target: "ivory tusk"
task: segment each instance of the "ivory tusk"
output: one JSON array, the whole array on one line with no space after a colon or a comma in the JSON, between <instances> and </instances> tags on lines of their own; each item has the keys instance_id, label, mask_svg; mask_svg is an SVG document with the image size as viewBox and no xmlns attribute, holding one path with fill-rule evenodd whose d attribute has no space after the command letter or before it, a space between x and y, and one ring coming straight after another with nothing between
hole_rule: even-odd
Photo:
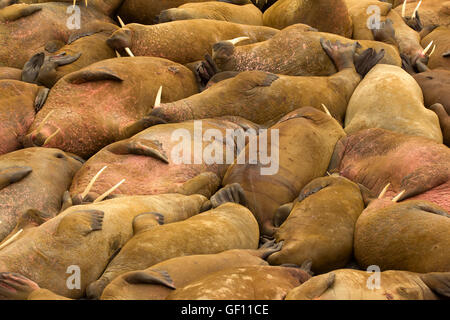
<instances>
[{"instance_id":1,"label":"ivory tusk","mask_svg":"<svg viewBox=\"0 0 450 320\"><path fill-rule=\"evenodd\" d=\"M415 18L416 18L417 13L420 6L422 2L422 0L420 0L413 13L412 17Z\"/></svg>"},{"instance_id":2,"label":"ivory tusk","mask_svg":"<svg viewBox=\"0 0 450 320\"><path fill-rule=\"evenodd\" d=\"M240 42L245 40L249 40L251 38L244 36L246 37L240 37L229 40L228 41L234 45L235 45Z\"/></svg>"},{"instance_id":3,"label":"ivory tusk","mask_svg":"<svg viewBox=\"0 0 450 320\"><path fill-rule=\"evenodd\" d=\"M45 123L53 112L55 111L53 110L51 110L45 117L43 120L36 129L35 132L38 133L42 128L45 124Z\"/></svg>"},{"instance_id":4,"label":"ivory tusk","mask_svg":"<svg viewBox=\"0 0 450 320\"><path fill-rule=\"evenodd\" d=\"M404 18L406 14L406 6L407 0L405 0L402 6L401 16Z\"/></svg>"},{"instance_id":5,"label":"ivory tusk","mask_svg":"<svg viewBox=\"0 0 450 320\"><path fill-rule=\"evenodd\" d=\"M388 189L390 185L390 183L388 183L383 189L380 193L378 197L378 199L379 199L383 198Z\"/></svg>"},{"instance_id":6,"label":"ivory tusk","mask_svg":"<svg viewBox=\"0 0 450 320\"><path fill-rule=\"evenodd\" d=\"M59 127L56 131L45 140L43 145L41 146L43 147L55 136L60 132L60 128Z\"/></svg>"},{"instance_id":7,"label":"ivory tusk","mask_svg":"<svg viewBox=\"0 0 450 320\"><path fill-rule=\"evenodd\" d=\"M162 88L164 87L160 86L159 90L158 90L154 105L154 107L159 107L161 103Z\"/></svg>"},{"instance_id":8,"label":"ivory tusk","mask_svg":"<svg viewBox=\"0 0 450 320\"><path fill-rule=\"evenodd\" d=\"M325 105L323 103L322 106L324 110L326 113L327 114L331 117L333 116L331 114Z\"/></svg>"},{"instance_id":9,"label":"ivory tusk","mask_svg":"<svg viewBox=\"0 0 450 320\"><path fill-rule=\"evenodd\" d=\"M406 190L402 190L401 192L392 199L392 202L397 202L402 195L406 192Z\"/></svg>"},{"instance_id":10,"label":"ivory tusk","mask_svg":"<svg viewBox=\"0 0 450 320\"><path fill-rule=\"evenodd\" d=\"M20 229L19 231L6 241L2 244L0 246L0 250L2 249L15 240L15 238L17 238L23 231L23 229Z\"/></svg>"},{"instance_id":11,"label":"ivory tusk","mask_svg":"<svg viewBox=\"0 0 450 320\"><path fill-rule=\"evenodd\" d=\"M134 55L130 49L131 48L125 47L124 49L129 56L134 57ZM117 16L119 22L122 28L125 26L125 25L121 18L119 17L121 16Z\"/></svg>"},{"instance_id":12,"label":"ivory tusk","mask_svg":"<svg viewBox=\"0 0 450 320\"><path fill-rule=\"evenodd\" d=\"M105 198L115 190L124 182L127 180L125 179L122 180L110 189L93 201L93 203L96 203L101 201Z\"/></svg>"},{"instance_id":13,"label":"ivory tusk","mask_svg":"<svg viewBox=\"0 0 450 320\"><path fill-rule=\"evenodd\" d=\"M81 199L84 199L91 189L97 179L100 175L107 167L108 166L104 166L91 180L90 182L84 191L81 195Z\"/></svg>"},{"instance_id":14,"label":"ivory tusk","mask_svg":"<svg viewBox=\"0 0 450 320\"><path fill-rule=\"evenodd\" d=\"M436 45L434 45L432 50L428 56L431 57L431 56L434 52L436 48Z\"/></svg>"},{"instance_id":15,"label":"ivory tusk","mask_svg":"<svg viewBox=\"0 0 450 320\"><path fill-rule=\"evenodd\" d=\"M430 49L433 42L433 40L432 40L427 47L423 50L422 54L425 55L429 50Z\"/></svg>"}]
</instances>

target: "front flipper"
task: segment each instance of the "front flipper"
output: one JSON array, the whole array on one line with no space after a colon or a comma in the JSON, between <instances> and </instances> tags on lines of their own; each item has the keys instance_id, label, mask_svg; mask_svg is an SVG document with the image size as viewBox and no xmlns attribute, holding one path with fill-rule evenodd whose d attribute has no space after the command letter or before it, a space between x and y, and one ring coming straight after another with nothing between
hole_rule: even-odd
<instances>
[{"instance_id":1,"label":"front flipper","mask_svg":"<svg viewBox=\"0 0 450 320\"><path fill-rule=\"evenodd\" d=\"M140 271L132 272L125 276L124 275L124 280L130 284L143 284L158 285L162 285L174 290L176 289L173 281L170 276L166 271L160 270L148 270L144 271Z\"/></svg>"},{"instance_id":2,"label":"front flipper","mask_svg":"<svg viewBox=\"0 0 450 320\"><path fill-rule=\"evenodd\" d=\"M142 213L134 217L132 224L133 228L133 231L134 235L135 235L141 232L146 231L160 225L164 225L164 215L161 214L156 212L145 212L147 213Z\"/></svg>"},{"instance_id":3,"label":"front flipper","mask_svg":"<svg viewBox=\"0 0 450 320\"><path fill-rule=\"evenodd\" d=\"M31 57L25 64L22 70L21 81L27 82L30 83L36 83L36 80L39 74L41 68L44 63L45 58L45 54L42 52L40 52Z\"/></svg>"},{"instance_id":4,"label":"front flipper","mask_svg":"<svg viewBox=\"0 0 450 320\"><path fill-rule=\"evenodd\" d=\"M445 210L438 206L430 202L420 201L421 200L417 201L411 200L413 201L408 201L404 203L407 206L412 209L416 209L435 214L450 218L450 215Z\"/></svg>"},{"instance_id":5,"label":"front flipper","mask_svg":"<svg viewBox=\"0 0 450 320\"><path fill-rule=\"evenodd\" d=\"M195 68L195 72L194 72L200 87L201 91L203 91L207 85L210 80L219 72L219 70L217 66L212 57L208 54L205 55L205 60L201 61Z\"/></svg>"},{"instance_id":6,"label":"front flipper","mask_svg":"<svg viewBox=\"0 0 450 320\"><path fill-rule=\"evenodd\" d=\"M121 139L127 139L140 132L146 129L155 125L162 124L166 124L167 122L161 118L149 115L141 119L122 129L120 135Z\"/></svg>"},{"instance_id":7,"label":"front flipper","mask_svg":"<svg viewBox=\"0 0 450 320\"><path fill-rule=\"evenodd\" d=\"M35 111L36 113L40 111L44 104L48 96L50 90L47 88L40 88L35 99L34 105Z\"/></svg>"},{"instance_id":8,"label":"front flipper","mask_svg":"<svg viewBox=\"0 0 450 320\"><path fill-rule=\"evenodd\" d=\"M294 202L290 202L282 205L278 208L274 215L274 219L273 219L275 228L276 227L280 227L288 217L294 205Z\"/></svg>"},{"instance_id":9,"label":"front flipper","mask_svg":"<svg viewBox=\"0 0 450 320\"><path fill-rule=\"evenodd\" d=\"M174 190L173 192L185 195L201 194L202 195L209 199L218 189L221 183L221 179L215 173L211 172L204 172L188 180L182 185Z\"/></svg>"},{"instance_id":10,"label":"front flipper","mask_svg":"<svg viewBox=\"0 0 450 320\"><path fill-rule=\"evenodd\" d=\"M327 171L330 173L335 173L335 172L339 173L340 165L343 157L346 151L347 137L343 137L336 143L329 165Z\"/></svg>"},{"instance_id":11,"label":"front flipper","mask_svg":"<svg viewBox=\"0 0 450 320\"><path fill-rule=\"evenodd\" d=\"M450 298L450 272L433 272L431 273L424 274L419 276L425 284L434 292L439 295L443 297Z\"/></svg>"},{"instance_id":12,"label":"front flipper","mask_svg":"<svg viewBox=\"0 0 450 320\"><path fill-rule=\"evenodd\" d=\"M449 177L447 173L448 171L448 163L443 165L425 166L418 169L402 179L400 189L405 191L398 200L399 201L409 198L427 191L444 183L448 181Z\"/></svg>"},{"instance_id":13,"label":"front flipper","mask_svg":"<svg viewBox=\"0 0 450 320\"><path fill-rule=\"evenodd\" d=\"M302 201L308 197L331 185L332 184L335 177L323 177L315 179L305 186L301 191L298 198L298 202Z\"/></svg>"},{"instance_id":14,"label":"front flipper","mask_svg":"<svg viewBox=\"0 0 450 320\"><path fill-rule=\"evenodd\" d=\"M161 143L155 140L133 139L135 140L131 140L121 141L110 146L107 150L115 154L122 155L130 154L146 156L155 158L164 162L168 164L169 161L162 147Z\"/></svg>"},{"instance_id":15,"label":"front flipper","mask_svg":"<svg viewBox=\"0 0 450 320\"><path fill-rule=\"evenodd\" d=\"M12 184L21 180L31 173L32 172L32 168L27 166L12 166L14 167L10 167L3 169L0 170L0 190Z\"/></svg>"},{"instance_id":16,"label":"front flipper","mask_svg":"<svg viewBox=\"0 0 450 320\"><path fill-rule=\"evenodd\" d=\"M55 235L56 236L66 237L68 234L73 235L74 233L83 236L87 236L92 232L102 230L104 212L99 210L81 210L69 213L61 220L57 228Z\"/></svg>"},{"instance_id":17,"label":"front flipper","mask_svg":"<svg viewBox=\"0 0 450 320\"><path fill-rule=\"evenodd\" d=\"M284 241L276 242L275 243L275 239L272 240L267 241L257 250L260 254L260 258L265 260L271 255L274 253L281 251L283 246Z\"/></svg>"},{"instance_id":18,"label":"front flipper","mask_svg":"<svg viewBox=\"0 0 450 320\"><path fill-rule=\"evenodd\" d=\"M355 68L359 74L363 77L384 57L385 53L384 49L382 49L377 53L374 49L370 48L368 48L360 54L355 54L354 60Z\"/></svg>"},{"instance_id":19,"label":"front flipper","mask_svg":"<svg viewBox=\"0 0 450 320\"><path fill-rule=\"evenodd\" d=\"M117 81L121 82L124 81L120 76L113 71L106 68L100 68L96 70L89 69L85 69L71 73L64 79L69 82L75 84L79 84L89 82L107 80L113 81Z\"/></svg>"},{"instance_id":20,"label":"front flipper","mask_svg":"<svg viewBox=\"0 0 450 320\"><path fill-rule=\"evenodd\" d=\"M232 202L240 204L247 207L247 202L245 194L243 188L237 183L232 183L234 184L229 184L218 191L210 198L213 208L215 208L223 204L228 202Z\"/></svg>"},{"instance_id":21,"label":"front flipper","mask_svg":"<svg viewBox=\"0 0 450 320\"><path fill-rule=\"evenodd\" d=\"M27 300L29 295L34 291L40 289L38 285L33 281L21 275L16 273L6 272L0 272L0 298L8 300Z\"/></svg>"},{"instance_id":22,"label":"front flipper","mask_svg":"<svg viewBox=\"0 0 450 320\"><path fill-rule=\"evenodd\" d=\"M14 4L1 9L0 14L0 22L12 22L21 18L26 17L38 11L42 10L42 7L34 5L22 4Z\"/></svg>"}]
</instances>

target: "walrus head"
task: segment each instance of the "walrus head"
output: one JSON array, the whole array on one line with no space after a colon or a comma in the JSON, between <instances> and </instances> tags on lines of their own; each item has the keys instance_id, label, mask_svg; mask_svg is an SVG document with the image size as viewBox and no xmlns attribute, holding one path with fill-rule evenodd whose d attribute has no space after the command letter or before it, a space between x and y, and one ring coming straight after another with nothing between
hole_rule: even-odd
<instances>
[{"instance_id":1,"label":"walrus head","mask_svg":"<svg viewBox=\"0 0 450 320\"><path fill-rule=\"evenodd\" d=\"M229 70L233 69L226 66L232 63L232 57L234 53L236 44L242 41L248 40L248 37L240 37L230 40L221 41L213 45L212 52L212 58L213 60L220 70L224 71Z\"/></svg>"},{"instance_id":2,"label":"walrus head","mask_svg":"<svg viewBox=\"0 0 450 320\"><path fill-rule=\"evenodd\" d=\"M113 49L118 51L122 54L120 55L125 55L124 53L124 49L130 47L131 47L132 41L132 30L126 27L124 27L119 30L115 31L106 41L108 45L109 46Z\"/></svg>"}]
</instances>

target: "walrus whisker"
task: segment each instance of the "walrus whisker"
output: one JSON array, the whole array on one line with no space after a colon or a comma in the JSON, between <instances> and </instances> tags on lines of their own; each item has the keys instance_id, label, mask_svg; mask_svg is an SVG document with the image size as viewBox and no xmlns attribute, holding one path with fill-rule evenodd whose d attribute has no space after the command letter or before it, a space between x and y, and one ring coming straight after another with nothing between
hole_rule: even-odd
<instances>
[{"instance_id":1,"label":"walrus whisker","mask_svg":"<svg viewBox=\"0 0 450 320\"><path fill-rule=\"evenodd\" d=\"M226 40L229 42L233 44L234 45L235 45L240 42L245 40L249 40L250 38L245 36L244 37L240 37L229 40Z\"/></svg>"},{"instance_id":2,"label":"walrus whisker","mask_svg":"<svg viewBox=\"0 0 450 320\"><path fill-rule=\"evenodd\" d=\"M122 183L126 181L126 179L122 179L121 181L104 193L92 202L95 203L96 203L101 201L118 188Z\"/></svg>"},{"instance_id":3,"label":"walrus whisker","mask_svg":"<svg viewBox=\"0 0 450 320\"><path fill-rule=\"evenodd\" d=\"M406 6L407 0L405 0L402 6L401 16L404 18L406 14Z\"/></svg>"},{"instance_id":4,"label":"walrus whisker","mask_svg":"<svg viewBox=\"0 0 450 320\"><path fill-rule=\"evenodd\" d=\"M422 2L422 0L420 0L413 13L412 17L415 18L416 18L417 13L420 6Z\"/></svg>"},{"instance_id":5,"label":"walrus whisker","mask_svg":"<svg viewBox=\"0 0 450 320\"><path fill-rule=\"evenodd\" d=\"M60 132L60 128L59 128L45 140L42 146L44 147L50 140Z\"/></svg>"},{"instance_id":6,"label":"walrus whisker","mask_svg":"<svg viewBox=\"0 0 450 320\"><path fill-rule=\"evenodd\" d=\"M427 55L426 54L429 50L431 47L433 43L433 39L428 45L422 52L423 55Z\"/></svg>"},{"instance_id":7,"label":"walrus whisker","mask_svg":"<svg viewBox=\"0 0 450 320\"><path fill-rule=\"evenodd\" d=\"M20 229L19 231L6 241L1 245L0 246L0 250L7 246L9 244L17 238L23 231L23 229Z\"/></svg>"},{"instance_id":8,"label":"walrus whisker","mask_svg":"<svg viewBox=\"0 0 450 320\"><path fill-rule=\"evenodd\" d=\"M125 47L124 49L129 56L134 57L134 55L130 49L131 48ZM117 16L119 22L122 28L126 26L125 25L121 18L119 17L121 16Z\"/></svg>"},{"instance_id":9,"label":"walrus whisker","mask_svg":"<svg viewBox=\"0 0 450 320\"><path fill-rule=\"evenodd\" d=\"M39 132L45 124L45 123L53 112L55 111L53 110L51 110L41 122L37 128L36 128L35 132Z\"/></svg>"},{"instance_id":10,"label":"walrus whisker","mask_svg":"<svg viewBox=\"0 0 450 320\"><path fill-rule=\"evenodd\" d=\"M322 106L324 110L327 115L332 116L330 112L327 107L323 104L322 105Z\"/></svg>"},{"instance_id":11,"label":"walrus whisker","mask_svg":"<svg viewBox=\"0 0 450 320\"><path fill-rule=\"evenodd\" d=\"M400 198L406 191L407 190L403 190L391 200L393 201L391 202L397 202Z\"/></svg>"},{"instance_id":12,"label":"walrus whisker","mask_svg":"<svg viewBox=\"0 0 450 320\"><path fill-rule=\"evenodd\" d=\"M390 185L390 183L388 183L383 189L380 193L378 197L378 199L379 199L383 198L388 189Z\"/></svg>"},{"instance_id":13,"label":"walrus whisker","mask_svg":"<svg viewBox=\"0 0 450 320\"><path fill-rule=\"evenodd\" d=\"M101 170L98 171L96 175L92 178L90 182L84 191L81 195L81 199L84 199L91 189L97 179L100 175L107 167L108 166L104 166Z\"/></svg>"},{"instance_id":14,"label":"walrus whisker","mask_svg":"<svg viewBox=\"0 0 450 320\"><path fill-rule=\"evenodd\" d=\"M160 86L159 90L158 90L154 105L154 107L159 107L161 103L162 88L164 87Z\"/></svg>"}]
</instances>

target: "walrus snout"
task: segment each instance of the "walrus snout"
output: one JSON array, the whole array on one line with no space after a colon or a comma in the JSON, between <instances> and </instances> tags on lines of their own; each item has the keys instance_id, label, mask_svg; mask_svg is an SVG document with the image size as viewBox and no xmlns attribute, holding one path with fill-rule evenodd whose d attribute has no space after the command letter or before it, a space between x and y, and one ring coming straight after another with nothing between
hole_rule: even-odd
<instances>
[{"instance_id":1,"label":"walrus snout","mask_svg":"<svg viewBox=\"0 0 450 320\"><path fill-rule=\"evenodd\" d=\"M157 23L162 23L171 22L175 20L173 16L174 10L176 10L174 7L173 9L169 9L161 11L159 15L156 18Z\"/></svg>"},{"instance_id":2,"label":"walrus snout","mask_svg":"<svg viewBox=\"0 0 450 320\"><path fill-rule=\"evenodd\" d=\"M131 47L131 30L127 28L123 28L119 30L118 30L111 35L111 37L106 40L106 43L113 49L118 50L123 49L127 47Z\"/></svg>"},{"instance_id":3,"label":"walrus snout","mask_svg":"<svg viewBox=\"0 0 450 320\"><path fill-rule=\"evenodd\" d=\"M47 145L53 138L59 134L60 130L60 129L52 125L46 125L38 131L36 131L36 130L25 136L24 140L23 138L23 143L24 147L42 147L47 146Z\"/></svg>"}]
</instances>

